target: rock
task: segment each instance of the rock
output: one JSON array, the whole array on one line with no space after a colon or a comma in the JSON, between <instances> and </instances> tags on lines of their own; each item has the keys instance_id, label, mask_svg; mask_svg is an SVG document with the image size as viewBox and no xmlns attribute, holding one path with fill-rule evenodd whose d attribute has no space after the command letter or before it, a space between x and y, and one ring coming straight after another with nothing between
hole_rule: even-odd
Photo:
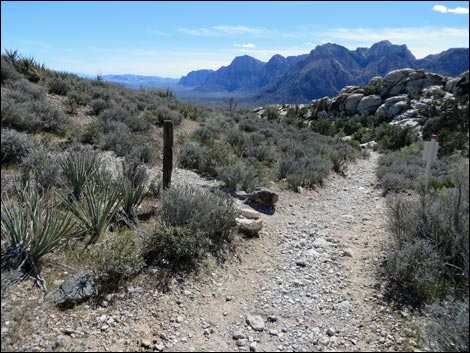
<instances>
[{"instance_id":1,"label":"rock","mask_svg":"<svg viewBox=\"0 0 470 353\"><path fill-rule=\"evenodd\" d=\"M337 309L339 310L344 309L348 309L351 305L349 301L343 301L337 305Z\"/></svg>"},{"instance_id":2,"label":"rock","mask_svg":"<svg viewBox=\"0 0 470 353\"><path fill-rule=\"evenodd\" d=\"M166 347L165 346L161 344L157 344L155 345L154 346L154 350L160 351L164 351L162 350Z\"/></svg>"},{"instance_id":3,"label":"rock","mask_svg":"<svg viewBox=\"0 0 470 353\"><path fill-rule=\"evenodd\" d=\"M251 343L249 347L251 353L252 352L256 352L256 348L257 344L258 343L254 342L252 343Z\"/></svg>"},{"instance_id":4,"label":"rock","mask_svg":"<svg viewBox=\"0 0 470 353\"><path fill-rule=\"evenodd\" d=\"M233 192L233 196L234 196L241 200L245 200L248 196L248 194L244 191L235 191Z\"/></svg>"},{"instance_id":5,"label":"rock","mask_svg":"<svg viewBox=\"0 0 470 353\"><path fill-rule=\"evenodd\" d=\"M261 219L254 220L252 219L248 219L241 217L237 217L236 219L237 225L240 231L250 236L257 236L259 232L262 228L263 227L263 223Z\"/></svg>"},{"instance_id":6,"label":"rock","mask_svg":"<svg viewBox=\"0 0 470 353\"><path fill-rule=\"evenodd\" d=\"M259 316L251 315L247 315L246 320L247 324L248 324L256 331L263 331L265 326L264 320Z\"/></svg>"},{"instance_id":7,"label":"rock","mask_svg":"<svg viewBox=\"0 0 470 353\"><path fill-rule=\"evenodd\" d=\"M271 322L277 322L278 318L274 315L269 315L267 318L268 321Z\"/></svg>"},{"instance_id":8,"label":"rock","mask_svg":"<svg viewBox=\"0 0 470 353\"><path fill-rule=\"evenodd\" d=\"M234 340L235 339L243 339L247 337L240 331L234 331L232 336Z\"/></svg>"},{"instance_id":9,"label":"rock","mask_svg":"<svg viewBox=\"0 0 470 353\"><path fill-rule=\"evenodd\" d=\"M310 249L305 252L305 256L317 257L321 256L321 254L315 250L314 249Z\"/></svg>"},{"instance_id":10,"label":"rock","mask_svg":"<svg viewBox=\"0 0 470 353\"><path fill-rule=\"evenodd\" d=\"M177 316L176 321L178 323L182 323L184 320L182 316Z\"/></svg>"},{"instance_id":11,"label":"rock","mask_svg":"<svg viewBox=\"0 0 470 353\"><path fill-rule=\"evenodd\" d=\"M250 194L247 195L248 199L267 207L274 207L276 202L278 201L279 197L277 194L268 189L264 188L259 188L259 189Z\"/></svg>"},{"instance_id":12,"label":"rock","mask_svg":"<svg viewBox=\"0 0 470 353\"><path fill-rule=\"evenodd\" d=\"M238 209L240 216L241 216L248 219L259 219L261 214L255 210L242 207Z\"/></svg>"},{"instance_id":13,"label":"rock","mask_svg":"<svg viewBox=\"0 0 470 353\"><path fill-rule=\"evenodd\" d=\"M336 334L336 329L333 327L331 327L327 329L326 333L328 336L332 336Z\"/></svg>"},{"instance_id":14,"label":"rock","mask_svg":"<svg viewBox=\"0 0 470 353\"><path fill-rule=\"evenodd\" d=\"M316 248L323 248L327 247L331 245L332 244L325 239L323 238L318 238L313 242L313 246Z\"/></svg>"},{"instance_id":15,"label":"rock","mask_svg":"<svg viewBox=\"0 0 470 353\"><path fill-rule=\"evenodd\" d=\"M143 339L141 342L141 346L145 348L150 348L150 347L152 343L151 341L147 339Z\"/></svg>"},{"instance_id":16,"label":"rock","mask_svg":"<svg viewBox=\"0 0 470 353\"><path fill-rule=\"evenodd\" d=\"M307 265L307 261L305 259L301 258L302 259L299 259L294 263L298 266L302 267L306 267Z\"/></svg>"},{"instance_id":17,"label":"rock","mask_svg":"<svg viewBox=\"0 0 470 353\"><path fill-rule=\"evenodd\" d=\"M236 343L238 345L236 346L242 347L246 345L247 344L247 340L245 339L238 339Z\"/></svg>"},{"instance_id":18,"label":"rock","mask_svg":"<svg viewBox=\"0 0 470 353\"><path fill-rule=\"evenodd\" d=\"M270 335L274 336L278 336L279 334L278 330L272 329L270 329L269 332Z\"/></svg>"},{"instance_id":19,"label":"rock","mask_svg":"<svg viewBox=\"0 0 470 353\"><path fill-rule=\"evenodd\" d=\"M347 112L354 113L360 101L364 96L364 94L351 94L347 99L345 105L345 109Z\"/></svg>"},{"instance_id":20,"label":"rock","mask_svg":"<svg viewBox=\"0 0 470 353\"><path fill-rule=\"evenodd\" d=\"M60 287L48 293L43 299L47 302L51 302L58 305L71 303L75 304L83 301L98 293L96 286L93 281L90 274L84 272L80 272L70 277L63 282Z\"/></svg>"},{"instance_id":21,"label":"rock","mask_svg":"<svg viewBox=\"0 0 470 353\"><path fill-rule=\"evenodd\" d=\"M368 113L370 114L375 113L376 109L382 104L382 99L380 96L376 95L369 95L371 96L366 96L361 99L357 106L356 111L359 113Z\"/></svg>"}]
</instances>

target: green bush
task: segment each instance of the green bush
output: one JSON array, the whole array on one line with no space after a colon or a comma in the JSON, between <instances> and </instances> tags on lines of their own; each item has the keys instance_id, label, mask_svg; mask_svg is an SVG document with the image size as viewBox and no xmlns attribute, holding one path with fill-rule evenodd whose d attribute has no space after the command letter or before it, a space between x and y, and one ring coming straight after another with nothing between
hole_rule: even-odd
<instances>
[{"instance_id":1,"label":"green bush","mask_svg":"<svg viewBox=\"0 0 470 353\"><path fill-rule=\"evenodd\" d=\"M148 263L162 265L166 263L173 267L178 268L191 269L203 255L209 251L211 245L209 240L206 235L201 231L183 227L179 227L165 226L146 237L144 255Z\"/></svg>"},{"instance_id":2,"label":"green bush","mask_svg":"<svg viewBox=\"0 0 470 353\"><path fill-rule=\"evenodd\" d=\"M138 235L128 231L122 234L118 234L115 238L108 239L105 243L97 244L91 251L91 259L94 266L95 280L97 284L99 292L101 296L119 289L135 276L143 270L145 262L141 254L142 245Z\"/></svg>"},{"instance_id":3,"label":"green bush","mask_svg":"<svg viewBox=\"0 0 470 353\"><path fill-rule=\"evenodd\" d=\"M292 155L282 159L279 163L279 178L281 179L285 178L288 184L292 188L296 188L300 186L307 187L311 187L322 183L323 179L327 177L333 166L331 161L323 159L317 155L299 156Z\"/></svg>"},{"instance_id":4,"label":"green bush","mask_svg":"<svg viewBox=\"0 0 470 353\"><path fill-rule=\"evenodd\" d=\"M417 135L413 128L408 126L406 127L402 127L394 125L391 125L387 123L383 123L380 128L375 129L375 141L378 143L379 147L385 150L398 150L402 148L411 144L417 140Z\"/></svg>"},{"instance_id":5,"label":"green bush","mask_svg":"<svg viewBox=\"0 0 470 353\"><path fill-rule=\"evenodd\" d=\"M67 96L67 95L71 90L72 89L71 85L68 80L60 78L61 77L51 77L46 80L46 83L48 88L48 92L51 94L56 94L62 96Z\"/></svg>"}]
</instances>

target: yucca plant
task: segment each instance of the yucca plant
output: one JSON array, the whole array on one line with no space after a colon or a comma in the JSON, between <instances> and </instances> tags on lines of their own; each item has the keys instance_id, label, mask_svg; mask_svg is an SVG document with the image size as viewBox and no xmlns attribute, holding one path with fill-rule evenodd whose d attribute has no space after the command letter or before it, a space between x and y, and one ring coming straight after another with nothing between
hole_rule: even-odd
<instances>
[{"instance_id":1,"label":"yucca plant","mask_svg":"<svg viewBox=\"0 0 470 353\"><path fill-rule=\"evenodd\" d=\"M122 192L120 187L113 188L109 186L104 186L100 188L93 183L85 184L84 192L82 200L70 199L63 199L66 206L81 224L90 237L86 246L96 243L104 233L107 227L118 210L120 206L122 198Z\"/></svg>"},{"instance_id":2,"label":"yucca plant","mask_svg":"<svg viewBox=\"0 0 470 353\"><path fill-rule=\"evenodd\" d=\"M71 184L73 189L72 193L76 200L79 200L82 192L87 182L99 172L99 159L97 155L89 151L71 151L61 164L61 167L65 176Z\"/></svg>"},{"instance_id":3,"label":"yucca plant","mask_svg":"<svg viewBox=\"0 0 470 353\"><path fill-rule=\"evenodd\" d=\"M136 220L136 212L137 208L142 202L145 198L148 192L147 186L143 183L136 185L130 180L123 180L120 187L122 192L122 204L124 216L127 218L128 223L134 224Z\"/></svg>"},{"instance_id":4,"label":"yucca plant","mask_svg":"<svg viewBox=\"0 0 470 353\"><path fill-rule=\"evenodd\" d=\"M1 228L2 234L6 239L6 245L2 247L2 270L15 270L22 271L25 278L30 275L34 277L36 284L46 290L44 282L39 274L39 267L41 258L55 249L65 238L73 235L76 231L76 223L70 216L48 205L43 196L39 194L37 190L27 185L21 192L18 202L11 201L6 195L2 198L1 217Z\"/></svg>"}]
</instances>

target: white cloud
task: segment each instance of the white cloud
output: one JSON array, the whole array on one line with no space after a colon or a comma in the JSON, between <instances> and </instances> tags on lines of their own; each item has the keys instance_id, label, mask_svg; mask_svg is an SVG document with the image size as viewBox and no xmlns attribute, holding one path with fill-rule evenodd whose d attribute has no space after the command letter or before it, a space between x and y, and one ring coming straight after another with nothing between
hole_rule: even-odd
<instances>
[{"instance_id":1,"label":"white cloud","mask_svg":"<svg viewBox=\"0 0 470 353\"><path fill-rule=\"evenodd\" d=\"M447 7L443 5L435 5L433 8L434 11L442 13L451 13L464 15L467 14L468 16L469 12L469 8L459 7L457 7L453 9Z\"/></svg>"},{"instance_id":2,"label":"white cloud","mask_svg":"<svg viewBox=\"0 0 470 353\"><path fill-rule=\"evenodd\" d=\"M248 48L254 48L256 47L255 44L249 43L245 43L243 44L235 44L233 45L237 47Z\"/></svg>"},{"instance_id":3,"label":"white cloud","mask_svg":"<svg viewBox=\"0 0 470 353\"><path fill-rule=\"evenodd\" d=\"M210 37L223 36L229 36L243 34L258 35L263 34L267 32L267 30L263 28L250 27L241 25L232 26L228 25L221 25L217 26L200 28L187 29L189 28L178 28L179 31L183 33L195 36L206 36Z\"/></svg>"}]
</instances>

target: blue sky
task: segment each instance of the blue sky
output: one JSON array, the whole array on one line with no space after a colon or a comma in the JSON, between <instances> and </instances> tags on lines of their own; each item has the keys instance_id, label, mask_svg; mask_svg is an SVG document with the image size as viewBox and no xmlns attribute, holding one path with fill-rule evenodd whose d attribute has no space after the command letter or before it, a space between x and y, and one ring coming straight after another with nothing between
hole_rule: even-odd
<instances>
[{"instance_id":1,"label":"blue sky","mask_svg":"<svg viewBox=\"0 0 470 353\"><path fill-rule=\"evenodd\" d=\"M465 1L319 2L295 2L289 1L267 2L234 1L206 2L161 1L149 2L91 2L1 1L1 37L2 49L18 49L22 54L33 57L51 69L93 74L122 74L127 73L168 77L179 77L197 69L216 69L231 62L234 57L247 54L265 62L276 53L286 56L308 53L318 45L333 41L348 48L367 47L378 41L388 39L394 44L406 44L416 57L420 58L430 54L435 54L452 47L468 47L469 35L469 4Z\"/></svg>"}]
</instances>

